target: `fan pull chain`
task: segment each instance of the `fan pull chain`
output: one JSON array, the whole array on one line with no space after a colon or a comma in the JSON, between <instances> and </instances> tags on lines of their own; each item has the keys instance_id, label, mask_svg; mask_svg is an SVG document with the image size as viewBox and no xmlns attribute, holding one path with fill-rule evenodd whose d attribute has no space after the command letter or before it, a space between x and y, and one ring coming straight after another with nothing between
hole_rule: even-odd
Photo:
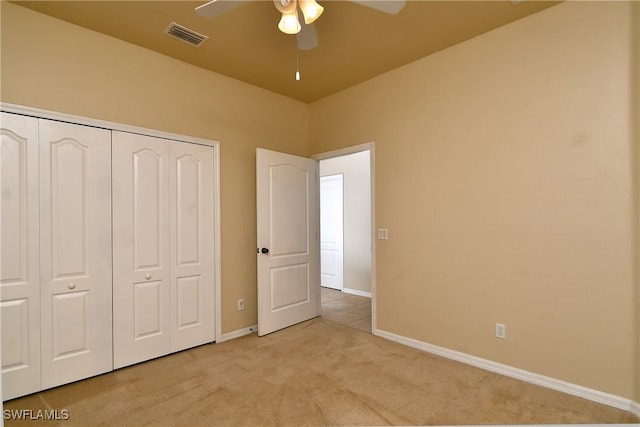
<instances>
[{"instance_id":1,"label":"fan pull chain","mask_svg":"<svg viewBox=\"0 0 640 427\"><path fill-rule=\"evenodd\" d=\"M296 35L296 70L295 77L296 81L300 81L299 62L299 54L298 39L298 35Z\"/></svg>"}]
</instances>

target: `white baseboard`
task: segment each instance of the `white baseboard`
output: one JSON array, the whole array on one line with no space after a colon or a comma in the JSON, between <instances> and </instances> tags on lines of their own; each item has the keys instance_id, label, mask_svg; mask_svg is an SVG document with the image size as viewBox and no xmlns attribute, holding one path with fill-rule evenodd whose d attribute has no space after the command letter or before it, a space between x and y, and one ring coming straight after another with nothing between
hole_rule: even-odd
<instances>
[{"instance_id":1,"label":"white baseboard","mask_svg":"<svg viewBox=\"0 0 640 427\"><path fill-rule=\"evenodd\" d=\"M358 290L346 288L343 288L343 292L349 294L366 297L371 298L372 296L371 292L369 292Z\"/></svg>"},{"instance_id":2,"label":"white baseboard","mask_svg":"<svg viewBox=\"0 0 640 427\"><path fill-rule=\"evenodd\" d=\"M251 334L257 331L257 324L249 327L244 328L234 331L226 333L221 335L219 339L216 340L216 343L220 343L237 338Z\"/></svg>"},{"instance_id":3,"label":"white baseboard","mask_svg":"<svg viewBox=\"0 0 640 427\"><path fill-rule=\"evenodd\" d=\"M374 335L430 353L496 373L555 390L628 411L640 417L640 404L629 399L592 389L553 378L534 373L460 352L402 336L382 330L378 329L373 331Z\"/></svg>"}]
</instances>

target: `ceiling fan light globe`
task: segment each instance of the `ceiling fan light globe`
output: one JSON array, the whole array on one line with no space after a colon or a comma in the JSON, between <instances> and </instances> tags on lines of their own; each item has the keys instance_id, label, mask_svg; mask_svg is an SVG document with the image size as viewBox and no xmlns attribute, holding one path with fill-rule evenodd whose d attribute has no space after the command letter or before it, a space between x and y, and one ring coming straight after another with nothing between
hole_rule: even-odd
<instances>
[{"instance_id":1,"label":"ceiling fan light globe","mask_svg":"<svg viewBox=\"0 0 640 427\"><path fill-rule=\"evenodd\" d=\"M314 0L300 0L299 2L304 18L306 25L313 23L316 19L320 17L324 10L324 8Z\"/></svg>"},{"instance_id":2,"label":"ceiling fan light globe","mask_svg":"<svg viewBox=\"0 0 640 427\"><path fill-rule=\"evenodd\" d=\"M286 14L283 13L280 21L278 27L280 31L286 34L296 34L301 31L301 26L298 20L296 10L292 13Z\"/></svg>"}]
</instances>

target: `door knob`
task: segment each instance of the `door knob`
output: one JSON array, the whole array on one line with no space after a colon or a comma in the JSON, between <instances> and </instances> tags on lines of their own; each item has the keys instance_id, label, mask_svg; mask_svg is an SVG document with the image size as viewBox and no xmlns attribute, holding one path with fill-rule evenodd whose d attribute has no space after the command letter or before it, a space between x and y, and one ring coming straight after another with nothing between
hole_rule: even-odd
<instances>
[{"instance_id":1,"label":"door knob","mask_svg":"<svg viewBox=\"0 0 640 427\"><path fill-rule=\"evenodd\" d=\"M269 249L267 248L262 248L261 251L262 254L267 254L269 253Z\"/></svg>"},{"instance_id":2,"label":"door knob","mask_svg":"<svg viewBox=\"0 0 640 427\"><path fill-rule=\"evenodd\" d=\"M152 276L150 274L146 274L145 277L146 280L150 280Z\"/></svg>"},{"instance_id":3,"label":"door knob","mask_svg":"<svg viewBox=\"0 0 640 427\"><path fill-rule=\"evenodd\" d=\"M69 289L74 289L76 288L76 284L74 283L69 283L68 286Z\"/></svg>"}]
</instances>

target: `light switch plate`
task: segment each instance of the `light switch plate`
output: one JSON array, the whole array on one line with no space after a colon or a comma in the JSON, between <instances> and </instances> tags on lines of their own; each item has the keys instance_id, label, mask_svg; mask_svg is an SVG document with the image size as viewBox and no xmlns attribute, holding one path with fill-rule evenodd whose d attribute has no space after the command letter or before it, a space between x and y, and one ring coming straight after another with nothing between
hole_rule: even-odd
<instances>
[{"instance_id":1,"label":"light switch plate","mask_svg":"<svg viewBox=\"0 0 640 427\"><path fill-rule=\"evenodd\" d=\"M377 231L377 236L378 240L388 240L388 229L384 228L379 228Z\"/></svg>"}]
</instances>

